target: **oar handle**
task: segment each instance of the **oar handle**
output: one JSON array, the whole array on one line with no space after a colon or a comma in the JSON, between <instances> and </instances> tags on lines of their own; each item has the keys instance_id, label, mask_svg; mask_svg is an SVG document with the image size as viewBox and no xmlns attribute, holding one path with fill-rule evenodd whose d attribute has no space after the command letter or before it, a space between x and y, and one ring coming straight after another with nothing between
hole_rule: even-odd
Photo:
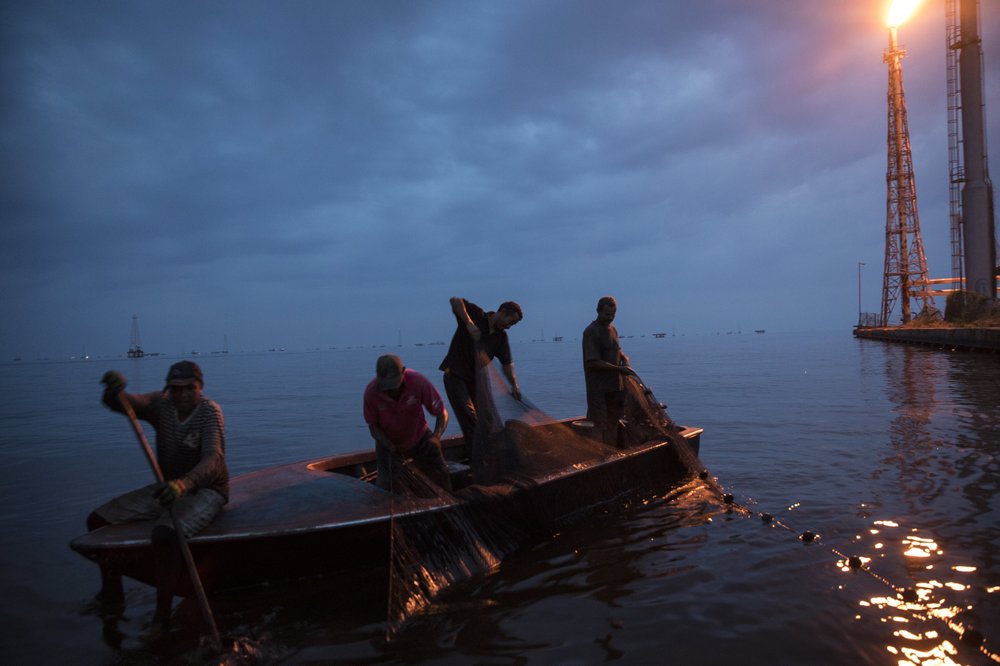
<instances>
[{"instance_id":1,"label":"oar handle","mask_svg":"<svg viewBox=\"0 0 1000 666\"><path fill-rule=\"evenodd\" d=\"M153 452L146 438L134 410L123 391L118 393L118 399L145 453L147 459L158 482L163 483L165 478Z\"/></svg>"}]
</instances>

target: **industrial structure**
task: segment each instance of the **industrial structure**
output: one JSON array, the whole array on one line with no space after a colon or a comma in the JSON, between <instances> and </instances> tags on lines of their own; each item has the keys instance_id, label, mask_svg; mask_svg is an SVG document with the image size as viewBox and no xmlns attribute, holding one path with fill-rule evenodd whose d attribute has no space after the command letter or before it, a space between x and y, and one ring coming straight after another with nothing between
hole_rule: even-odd
<instances>
[{"instance_id":1,"label":"industrial structure","mask_svg":"<svg viewBox=\"0 0 1000 666\"><path fill-rule=\"evenodd\" d=\"M962 265L963 275L953 277L964 278L964 289L994 300L997 295L997 256L993 191L988 171L984 114L984 96L983 53L979 28L979 0L961 0L956 14L957 0L946 0L949 85L949 136L951 179L958 187L953 186L953 199L958 195L958 224L962 234L955 233L955 203L952 204L952 238L960 237L962 261L955 261L955 240L953 240L953 274L956 262ZM952 124L952 107L962 120Z\"/></svg>"},{"instance_id":2,"label":"industrial structure","mask_svg":"<svg viewBox=\"0 0 1000 666\"><path fill-rule=\"evenodd\" d=\"M964 180L960 118L961 102L961 90L959 86L958 65L958 57L961 47L961 31L958 19L957 6L958 0L945 0L946 16L946 54L947 110L949 172L949 212L952 280L954 288L961 289L964 282L964 246L962 222L961 190Z\"/></svg>"},{"instance_id":3,"label":"industrial structure","mask_svg":"<svg viewBox=\"0 0 1000 666\"><path fill-rule=\"evenodd\" d=\"M877 321L858 322L862 325L889 326L897 301L900 305L900 323L906 324L913 317L912 304L915 300L921 312L936 313L933 297L968 291L995 301L997 294L997 245L992 185L989 177L984 122L983 53L979 31L979 0L945 0L947 55L949 206L952 277L929 279L920 231L900 62L906 51L897 45L897 28L903 17L890 18L890 42L883 59L889 66L887 201L885 261L881 312Z\"/></svg>"},{"instance_id":4,"label":"industrial structure","mask_svg":"<svg viewBox=\"0 0 1000 666\"><path fill-rule=\"evenodd\" d=\"M138 314L133 314L132 320L131 337L130 346L127 353L128 358L141 358L144 356L144 352L141 346L141 342L139 333L138 318Z\"/></svg>"},{"instance_id":5,"label":"industrial structure","mask_svg":"<svg viewBox=\"0 0 1000 666\"><path fill-rule=\"evenodd\" d=\"M911 301L918 300L922 312L932 312L936 310L929 288L926 260L920 230L916 191L903 86L901 61L907 52L897 44L897 24L890 25L889 46L884 53L884 61L888 66L888 121L887 200L884 272L879 326L887 326L896 304L900 302L901 324L911 321Z\"/></svg>"}]
</instances>

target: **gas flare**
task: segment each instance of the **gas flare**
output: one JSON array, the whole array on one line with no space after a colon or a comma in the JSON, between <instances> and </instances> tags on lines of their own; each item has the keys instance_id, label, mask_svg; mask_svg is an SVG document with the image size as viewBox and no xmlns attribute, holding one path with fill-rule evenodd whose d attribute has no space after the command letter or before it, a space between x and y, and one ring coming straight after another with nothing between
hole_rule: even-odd
<instances>
[{"instance_id":1,"label":"gas flare","mask_svg":"<svg viewBox=\"0 0 1000 666\"><path fill-rule=\"evenodd\" d=\"M887 24L890 27L897 27L907 20L921 3L923 0L893 0L888 11Z\"/></svg>"}]
</instances>

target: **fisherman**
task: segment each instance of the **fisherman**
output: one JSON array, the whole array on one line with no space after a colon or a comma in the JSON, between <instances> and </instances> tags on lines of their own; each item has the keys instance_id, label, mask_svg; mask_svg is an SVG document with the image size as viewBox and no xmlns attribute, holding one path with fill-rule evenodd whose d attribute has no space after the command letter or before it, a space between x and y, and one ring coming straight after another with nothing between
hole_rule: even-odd
<instances>
[{"instance_id":1,"label":"fisherman","mask_svg":"<svg viewBox=\"0 0 1000 666\"><path fill-rule=\"evenodd\" d=\"M635 373L629 366L629 359L621 350L616 329L613 323L618 305L612 296L605 296L599 299L597 306L597 318L587 326L583 333L582 344L587 400L587 419L593 422L595 431L607 445L617 445L618 423L623 416L625 403L624 376Z\"/></svg>"},{"instance_id":2,"label":"fisherman","mask_svg":"<svg viewBox=\"0 0 1000 666\"><path fill-rule=\"evenodd\" d=\"M502 302L496 312L485 312L476 304L458 297L452 297L449 302L458 325L446 356L439 367L444 373L444 387L462 431L467 447L473 443L476 430L479 401L476 378L477 366L485 366L494 358L499 358L503 372L511 387L511 395L517 400L521 400L521 393L514 370L509 342L506 331L523 318L521 307L513 301Z\"/></svg>"},{"instance_id":3,"label":"fisherman","mask_svg":"<svg viewBox=\"0 0 1000 666\"><path fill-rule=\"evenodd\" d=\"M405 461L412 461L433 483L450 492L452 488L448 469L442 453L440 439L448 425L448 413L438 391L425 376L414 370L405 368L399 356L389 354L378 357L376 364L376 377L370 381L364 392L363 407L364 418L376 443L377 478L376 483L381 489L399 491L399 485L392 482L402 478L399 473ZM425 409L436 418L434 430L429 429L424 413Z\"/></svg>"},{"instance_id":4,"label":"fisherman","mask_svg":"<svg viewBox=\"0 0 1000 666\"><path fill-rule=\"evenodd\" d=\"M137 417L151 423L156 432L156 457L165 479L164 483L154 483L119 496L97 508L87 517L87 529L92 531L105 526L141 520L155 520L152 532L155 578L157 587L156 608L150 631L152 637L160 634L168 628L175 588L184 566L181 550L171 513L182 529L185 537L190 537L209 525L228 500L229 480L225 456L224 417L219 405L202 394L204 383L201 368L191 361L181 361L169 367L164 390L141 394L124 393L127 379L117 371L107 371L101 380L104 385L103 403L113 411L124 413L122 398L131 406ZM96 600L106 608L124 607L124 597L121 576L111 565L101 563L102 586Z\"/></svg>"}]
</instances>

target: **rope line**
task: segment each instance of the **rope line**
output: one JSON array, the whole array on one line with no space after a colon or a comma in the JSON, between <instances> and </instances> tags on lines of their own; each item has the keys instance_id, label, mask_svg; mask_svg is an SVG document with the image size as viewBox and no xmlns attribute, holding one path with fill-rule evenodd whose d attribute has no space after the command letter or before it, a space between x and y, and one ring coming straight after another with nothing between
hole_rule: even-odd
<instances>
[{"instance_id":1,"label":"rope line","mask_svg":"<svg viewBox=\"0 0 1000 666\"><path fill-rule=\"evenodd\" d=\"M392 452L389 452L387 470L390 496L389 545L388 588L387 611L387 617L385 639L387 643L391 640L394 622L393 619L393 585L395 561L395 494L393 485Z\"/></svg>"},{"instance_id":2,"label":"rope line","mask_svg":"<svg viewBox=\"0 0 1000 666\"><path fill-rule=\"evenodd\" d=\"M759 516L762 522L768 525L780 528L797 535L798 540L808 544L821 541L821 534L809 531L799 531L783 521L775 519L773 514L761 511L756 512L743 505L736 503L732 494L726 492L714 477L709 476L706 469L699 474L700 479L706 482L710 489L714 490L727 508L727 513L736 513L747 518ZM990 649L988 642L982 632L973 627L912 608L905 608L912 616L925 621L939 621L957 636L959 642L978 651L996 663L1000 663L1000 654ZM853 571L860 571L892 590L904 604L915 605L921 600L915 588L896 585L886 577L877 572L858 555L848 556L833 545L825 546Z\"/></svg>"}]
</instances>

